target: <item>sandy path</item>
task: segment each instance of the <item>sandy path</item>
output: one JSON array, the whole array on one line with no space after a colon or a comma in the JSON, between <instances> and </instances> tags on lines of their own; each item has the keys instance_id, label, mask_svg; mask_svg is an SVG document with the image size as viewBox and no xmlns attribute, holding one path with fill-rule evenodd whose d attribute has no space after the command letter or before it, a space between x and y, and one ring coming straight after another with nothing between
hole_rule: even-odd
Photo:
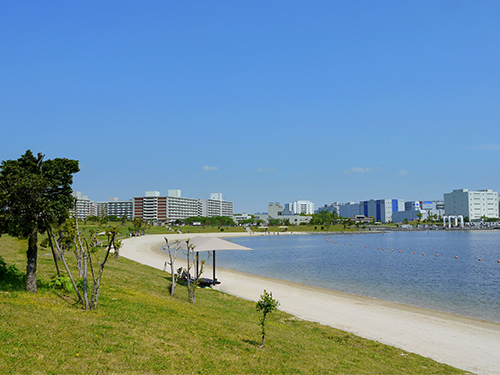
<instances>
[{"instance_id":1,"label":"sandy path","mask_svg":"<svg viewBox=\"0 0 500 375\"><path fill-rule=\"evenodd\" d=\"M274 297L280 301L280 310L284 311L306 320L314 321L350 332L360 336L422 355L458 368L480 374L500 374L500 324L446 313L332 291L279 280L250 275L230 270L217 268L217 278L222 282L217 288L224 292L249 300L257 301L264 290L271 291ZM165 244L165 236L171 241L182 239L185 235L151 235L126 239L120 253L124 257L162 270L168 257L158 249ZM248 236L246 233L212 234L218 237ZM208 265L204 274L211 278L212 270ZM182 261L178 260L176 267L182 266Z\"/></svg>"}]
</instances>

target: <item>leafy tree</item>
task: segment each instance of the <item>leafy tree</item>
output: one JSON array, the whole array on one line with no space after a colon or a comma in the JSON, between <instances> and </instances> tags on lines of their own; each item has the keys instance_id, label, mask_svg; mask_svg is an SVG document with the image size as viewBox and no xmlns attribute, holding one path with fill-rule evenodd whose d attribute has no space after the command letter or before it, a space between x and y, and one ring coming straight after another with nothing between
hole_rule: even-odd
<instances>
[{"instance_id":1,"label":"leafy tree","mask_svg":"<svg viewBox=\"0 0 500 375\"><path fill-rule=\"evenodd\" d=\"M278 300L273 299L272 292L268 294L265 289L263 295L260 296L260 300L257 302L256 307L257 311L262 311L262 315L260 319L261 330L262 336L262 342L261 347L264 347L265 343L265 326L267 314L271 313L277 310L278 306L280 304Z\"/></svg>"},{"instance_id":2,"label":"leafy tree","mask_svg":"<svg viewBox=\"0 0 500 375\"><path fill-rule=\"evenodd\" d=\"M334 213L329 212L329 211L324 210L312 215L312 219L309 222L309 224L314 225L321 225L326 226L334 224L338 219L338 215L334 212Z\"/></svg>"},{"instance_id":3,"label":"leafy tree","mask_svg":"<svg viewBox=\"0 0 500 375\"><path fill-rule=\"evenodd\" d=\"M0 178L0 234L7 233L13 236L28 238L26 284L26 289L31 292L36 293L37 289L36 268L37 268L38 234L46 232L50 226L62 224L69 215L69 211L73 206L73 200L71 187L73 174L79 171L78 161L62 158L44 161L44 156L40 152L36 158L29 149L20 159L3 161L1 165ZM53 253L55 262L57 262L57 254Z\"/></svg>"},{"instance_id":4,"label":"leafy tree","mask_svg":"<svg viewBox=\"0 0 500 375\"><path fill-rule=\"evenodd\" d=\"M143 219L138 217L137 217L133 219L132 223L134 232L137 232L143 227L144 223Z\"/></svg>"},{"instance_id":5,"label":"leafy tree","mask_svg":"<svg viewBox=\"0 0 500 375\"><path fill-rule=\"evenodd\" d=\"M269 219L269 223L268 221L269 226L280 226L282 224L282 220L278 219L276 219L272 218L274 219Z\"/></svg>"},{"instance_id":6,"label":"leafy tree","mask_svg":"<svg viewBox=\"0 0 500 375\"><path fill-rule=\"evenodd\" d=\"M263 219L258 219L256 220L255 221L256 226L260 226L266 223L265 222Z\"/></svg>"}]
</instances>

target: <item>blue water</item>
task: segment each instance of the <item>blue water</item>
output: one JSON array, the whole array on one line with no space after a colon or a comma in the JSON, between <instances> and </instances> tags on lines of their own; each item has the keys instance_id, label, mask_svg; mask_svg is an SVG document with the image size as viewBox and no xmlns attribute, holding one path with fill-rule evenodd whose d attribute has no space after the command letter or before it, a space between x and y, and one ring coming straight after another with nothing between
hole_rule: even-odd
<instances>
[{"instance_id":1,"label":"blue water","mask_svg":"<svg viewBox=\"0 0 500 375\"><path fill-rule=\"evenodd\" d=\"M500 262L500 232L460 232L430 231L426 232L393 232L380 234L271 236L256 236L230 239L231 241L254 249L254 251L222 251L217 253L217 266L257 275L302 283L363 296L398 302L493 321L500 322Z\"/></svg>"}]
</instances>

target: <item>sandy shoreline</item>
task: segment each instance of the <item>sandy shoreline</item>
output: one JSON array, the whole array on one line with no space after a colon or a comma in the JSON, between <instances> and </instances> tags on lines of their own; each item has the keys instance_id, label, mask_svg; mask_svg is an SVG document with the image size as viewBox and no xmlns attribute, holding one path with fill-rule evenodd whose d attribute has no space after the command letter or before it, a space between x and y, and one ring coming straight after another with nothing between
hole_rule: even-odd
<instances>
[{"instance_id":1,"label":"sandy shoreline","mask_svg":"<svg viewBox=\"0 0 500 375\"><path fill-rule=\"evenodd\" d=\"M273 296L281 302L280 310L284 311L306 320L314 321L350 332L360 336L422 355L458 368L480 374L500 374L500 324L412 306L313 287L301 284L251 275L231 270L217 268L217 277L222 283L216 287L222 291L249 300L257 301L264 290L273 291ZM163 269L168 257L158 249L165 244L164 236L173 241L198 234L187 235L150 235L126 239L120 254L127 258L158 269ZM227 237L248 236L248 233L217 233L210 235L218 237ZM204 274L211 278L211 267L207 266ZM182 266L184 261L177 259L176 267Z\"/></svg>"}]
</instances>

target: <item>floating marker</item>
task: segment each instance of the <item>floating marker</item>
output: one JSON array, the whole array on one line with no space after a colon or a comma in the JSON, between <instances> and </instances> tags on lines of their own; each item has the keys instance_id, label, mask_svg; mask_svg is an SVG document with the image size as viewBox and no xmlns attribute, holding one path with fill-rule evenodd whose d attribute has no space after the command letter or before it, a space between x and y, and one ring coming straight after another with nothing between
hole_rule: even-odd
<instances>
[{"instance_id":1,"label":"floating marker","mask_svg":"<svg viewBox=\"0 0 500 375\"><path fill-rule=\"evenodd\" d=\"M436 254L436 257L438 257L438 254Z\"/></svg>"},{"instance_id":2,"label":"floating marker","mask_svg":"<svg viewBox=\"0 0 500 375\"><path fill-rule=\"evenodd\" d=\"M455 256L455 259L458 259L458 256Z\"/></svg>"},{"instance_id":3,"label":"floating marker","mask_svg":"<svg viewBox=\"0 0 500 375\"><path fill-rule=\"evenodd\" d=\"M481 258L478 258L478 261L481 261Z\"/></svg>"},{"instance_id":4,"label":"floating marker","mask_svg":"<svg viewBox=\"0 0 500 375\"><path fill-rule=\"evenodd\" d=\"M399 253L401 253L401 250L399 250Z\"/></svg>"},{"instance_id":5,"label":"floating marker","mask_svg":"<svg viewBox=\"0 0 500 375\"><path fill-rule=\"evenodd\" d=\"M423 256L425 256L425 253L422 253Z\"/></svg>"}]
</instances>

